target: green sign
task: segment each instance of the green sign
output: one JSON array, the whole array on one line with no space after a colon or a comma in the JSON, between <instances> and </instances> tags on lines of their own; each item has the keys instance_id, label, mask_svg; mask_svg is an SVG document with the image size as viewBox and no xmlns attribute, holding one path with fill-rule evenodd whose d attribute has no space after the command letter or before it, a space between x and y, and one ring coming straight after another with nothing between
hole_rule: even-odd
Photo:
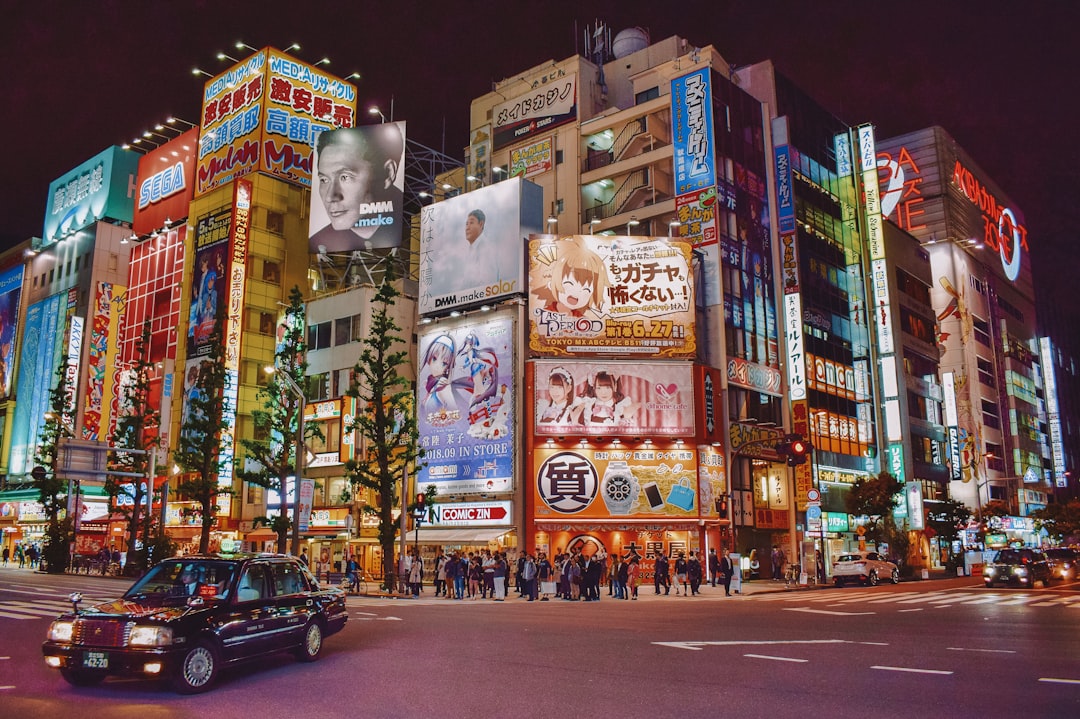
<instances>
[{"instance_id":1,"label":"green sign","mask_svg":"<svg viewBox=\"0 0 1080 719\"><path fill-rule=\"evenodd\" d=\"M849 531L849 514L830 512L824 514L824 519L826 526L828 532L845 532Z\"/></svg>"}]
</instances>

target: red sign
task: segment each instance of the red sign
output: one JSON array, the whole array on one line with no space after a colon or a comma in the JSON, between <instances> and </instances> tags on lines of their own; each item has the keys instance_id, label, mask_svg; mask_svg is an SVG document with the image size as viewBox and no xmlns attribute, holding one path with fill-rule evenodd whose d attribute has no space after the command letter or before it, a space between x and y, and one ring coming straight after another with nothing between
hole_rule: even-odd
<instances>
[{"instance_id":1,"label":"red sign","mask_svg":"<svg viewBox=\"0 0 1080 719\"><path fill-rule=\"evenodd\" d=\"M194 184L193 180L198 142L198 128L193 128L139 158L132 228L137 235L145 235L162 228L167 220L175 221L187 217L189 205L194 195Z\"/></svg>"}]
</instances>

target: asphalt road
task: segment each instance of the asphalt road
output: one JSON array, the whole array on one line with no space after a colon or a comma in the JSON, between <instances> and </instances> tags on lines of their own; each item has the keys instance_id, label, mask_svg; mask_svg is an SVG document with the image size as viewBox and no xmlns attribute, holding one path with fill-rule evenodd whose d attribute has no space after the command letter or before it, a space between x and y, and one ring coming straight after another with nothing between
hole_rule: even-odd
<instances>
[{"instance_id":1,"label":"asphalt road","mask_svg":"<svg viewBox=\"0 0 1080 719\"><path fill-rule=\"evenodd\" d=\"M700 597L656 596L645 586L638 602L603 599L599 603L435 600L429 587L421 600L350 598L350 621L343 632L328 639L320 662L303 666L287 655L229 669L214 692L183 698L152 682L111 680L98 688L72 689L42 663L39 646L52 613L63 607L67 592L77 588L93 598L111 597L126 588L125 581L0 570L0 717L155 719L159 717L517 717L802 717L1080 717L1080 583L1055 583L1047 589L986 589L973 578L903 583L896 586L770 592L771 583L752 585L746 595L728 598L707 586Z\"/></svg>"}]
</instances>

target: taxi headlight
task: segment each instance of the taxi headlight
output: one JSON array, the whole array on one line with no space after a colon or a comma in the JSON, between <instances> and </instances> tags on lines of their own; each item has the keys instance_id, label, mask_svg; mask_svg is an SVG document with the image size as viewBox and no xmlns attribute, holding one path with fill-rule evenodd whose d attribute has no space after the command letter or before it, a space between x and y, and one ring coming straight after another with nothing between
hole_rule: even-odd
<instances>
[{"instance_id":1,"label":"taxi headlight","mask_svg":"<svg viewBox=\"0 0 1080 719\"><path fill-rule=\"evenodd\" d=\"M173 634L171 628L146 625L141 626L137 625L131 631L128 642L130 646L163 646L171 644L173 640Z\"/></svg>"},{"instance_id":2,"label":"taxi headlight","mask_svg":"<svg viewBox=\"0 0 1080 719\"><path fill-rule=\"evenodd\" d=\"M1013 568L1013 573L1021 576L1025 576L1028 574L1028 570L1026 567L1018 566Z\"/></svg>"},{"instance_id":3,"label":"taxi headlight","mask_svg":"<svg viewBox=\"0 0 1080 719\"><path fill-rule=\"evenodd\" d=\"M48 631L47 638L51 641L56 642L67 643L71 642L73 635L74 621L59 620L51 623Z\"/></svg>"}]
</instances>

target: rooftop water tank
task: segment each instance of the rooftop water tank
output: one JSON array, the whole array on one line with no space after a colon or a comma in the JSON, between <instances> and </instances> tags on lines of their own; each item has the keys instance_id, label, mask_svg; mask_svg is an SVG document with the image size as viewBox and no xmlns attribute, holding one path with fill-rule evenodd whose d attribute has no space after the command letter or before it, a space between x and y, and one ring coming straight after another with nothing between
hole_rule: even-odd
<instances>
[{"instance_id":1,"label":"rooftop water tank","mask_svg":"<svg viewBox=\"0 0 1080 719\"><path fill-rule=\"evenodd\" d=\"M622 58L647 47L649 43L649 36L647 31L640 27L634 27L620 31L615 37L612 43L612 51L615 58Z\"/></svg>"}]
</instances>

